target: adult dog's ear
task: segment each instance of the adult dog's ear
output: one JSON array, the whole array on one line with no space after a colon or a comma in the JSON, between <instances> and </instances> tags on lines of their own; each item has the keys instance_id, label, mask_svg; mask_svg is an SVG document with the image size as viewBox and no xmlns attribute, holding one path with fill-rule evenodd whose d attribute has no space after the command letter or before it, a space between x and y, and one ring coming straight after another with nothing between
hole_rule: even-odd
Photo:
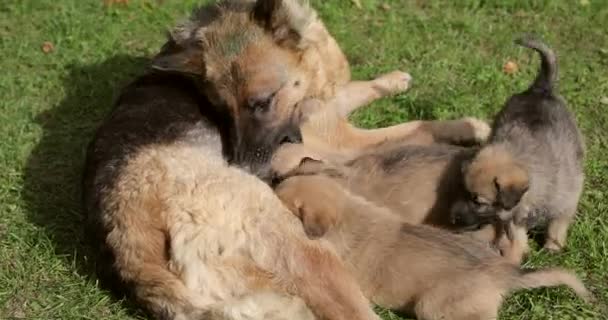
<instances>
[{"instance_id":1,"label":"adult dog's ear","mask_svg":"<svg viewBox=\"0 0 608 320\"><path fill-rule=\"evenodd\" d=\"M253 10L253 16L255 20L272 33L277 43L290 44L300 48L304 45L303 36L305 31L316 18L316 14L309 5L306 0L258 0Z\"/></svg>"},{"instance_id":2,"label":"adult dog's ear","mask_svg":"<svg viewBox=\"0 0 608 320\"><path fill-rule=\"evenodd\" d=\"M520 181L517 183L501 183L498 178L495 178L494 181L497 196L496 199L497 204L506 210L510 210L514 208L520 201L523 196L528 190L529 187L527 182Z\"/></svg>"},{"instance_id":3,"label":"adult dog's ear","mask_svg":"<svg viewBox=\"0 0 608 320\"><path fill-rule=\"evenodd\" d=\"M151 68L155 70L166 72L171 72L190 75L196 75L200 76L204 74L204 64L202 50L196 43L192 43L178 44L176 40L170 36L169 40L163 47L160 53L155 56L152 61Z\"/></svg>"}]
</instances>

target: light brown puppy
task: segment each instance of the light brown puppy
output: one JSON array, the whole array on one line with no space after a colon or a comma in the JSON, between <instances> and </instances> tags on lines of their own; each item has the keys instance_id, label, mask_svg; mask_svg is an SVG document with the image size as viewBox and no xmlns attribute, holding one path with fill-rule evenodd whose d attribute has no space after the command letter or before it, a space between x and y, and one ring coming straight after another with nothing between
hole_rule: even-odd
<instances>
[{"instance_id":1,"label":"light brown puppy","mask_svg":"<svg viewBox=\"0 0 608 320\"><path fill-rule=\"evenodd\" d=\"M474 154L474 149L444 144L420 145L391 141L365 149L358 153L328 153L310 149L304 144L295 144L285 145L278 150L273 160L273 165L278 171L277 176L283 178L294 175L313 174L325 174L351 192L363 197L371 202L400 214L404 222L416 225L425 224L457 230L463 228L476 227L479 223L474 215L469 216L475 221L463 220L453 221L450 211L457 203L468 197L464 187L461 168L464 162L469 160ZM320 161L305 161L301 163L302 159L323 159ZM296 165L296 169L288 169Z\"/></svg>"},{"instance_id":2,"label":"light brown puppy","mask_svg":"<svg viewBox=\"0 0 608 320\"><path fill-rule=\"evenodd\" d=\"M472 213L481 216L498 216L502 220L507 222L513 219L520 228L547 227L544 248L553 251L559 251L565 246L568 227L573 221L583 186L584 142L573 115L568 109L565 100L556 93L557 67L556 58L552 50L537 39L525 38L517 41L521 45L533 49L539 53L541 58L541 66L536 80L527 90L510 98L495 119L491 136L487 145L480 149L474 158L463 166L465 186L471 195L471 200L463 206L462 214L468 215Z\"/></svg>"},{"instance_id":3,"label":"light brown puppy","mask_svg":"<svg viewBox=\"0 0 608 320\"><path fill-rule=\"evenodd\" d=\"M581 298L588 300L593 298L580 280L571 272L559 269L523 270L473 238L426 226L414 226L403 222L400 216L387 209L379 207L348 191L329 177L322 175L290 177L275 188L278 195L294 214L300 218L308 232L317 233L317 225L330 225L322 239L332 245L359 281L365 295L378 305L414 314L421 320L479 320L496 319L499 308L505 296L512 291L529 288L564 285L570 286ZM508 250L517 256L519 248L514 246ZM525 233L517 234L513 237L526 237Z\"/></svg>"}]
</instances>

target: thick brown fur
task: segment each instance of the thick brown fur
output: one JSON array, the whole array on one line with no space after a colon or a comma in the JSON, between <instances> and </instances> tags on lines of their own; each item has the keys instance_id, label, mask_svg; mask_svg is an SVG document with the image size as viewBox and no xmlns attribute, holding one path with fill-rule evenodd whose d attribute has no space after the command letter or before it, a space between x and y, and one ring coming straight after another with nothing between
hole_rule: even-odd
<instances>
[{"instance_id":1,"label":"thick brown fur","mask_svg":"<svg viewBox=\"0 0 608 320\"><path fill-rule=\"evenodd\" d=\"M292 212L300 218L309 234L322 237L322 242L330 242L358 280L366 296L378 305L414 314L421 320L477 320L496 319L499 308L505 296L512 291L529 288L563 285L569 286L583 299L593 299L591 295L576 275L566 270L558 269L522 270L518 265L495 252L485 244L470 237L427 226L414 226L403 222L400 216L351 193L331 178L324 175L294 176L280 183L275 191ZM506 254L521 254L515 245L505 249ZM329 224L326 234L318 231L319 224ZM525 233L516 233L514 237L527 237Z\"/></svg>"},{"instance_id":2,"label":"thick brown fur","mask_svg":"<svg viewBox=\"0 0 608 320\"><path fill-rule=\"evenodd\" d=\"M157 319L377 319L352 276L328 246L308 239L302 230L300 221L289 212L269 187L252 173L259 174L272 152L280 143L299 141L299 113L294 104L303 97L331 97L332 88L349 81L348 65L340 50L308 6L294 0L226 1L197 11L189 22L174 30L166 46L153 62L154 71L140 78L124 90L112 113L99 129L88 150L84 184L84 203L88 218L88 230L97 254L101 282L116 284L120 292L127 293Z\"/></svg>"},{"instance_id":3,"label":"thick brown fur","mask_svg":"<svg viewBox=\"0 0 608 320\"><path fill-rule=\"evenodd\" d=\"M546 237L544 247L552 251L559 251L565 246L568 227L574 219L578 203L583 187L584 142L573 115L568 109L565 100L556 93L557 70L556 57L552 50L537 39L530 37L518 40L519 44L537 51L541 58L541 66L536 80L527 90L511 97L496 117L488 144L481 149L473 159L464 166L465 185L475 203L470 204L464 214L493 215L498 216L505 221L514 219L516 224L523 228L547 227Z\"/></svg>"}]
</instances>

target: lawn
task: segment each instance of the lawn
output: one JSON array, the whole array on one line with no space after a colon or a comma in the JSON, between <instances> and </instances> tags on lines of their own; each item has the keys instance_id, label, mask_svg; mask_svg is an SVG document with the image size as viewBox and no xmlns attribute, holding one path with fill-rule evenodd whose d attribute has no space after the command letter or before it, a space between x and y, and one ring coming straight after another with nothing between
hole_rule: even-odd
<instances>
[{"instance_id":1,"label":"lawn","mask_svg":"<svg viewBox=\"0 0 608 320\"><path fill-rule=\"evenodd\" d=\"M165 30L187 14L197 1L157 0L132 0L126 5L105 6L102 0L0 0L0 318L55 319L129 319L142 317L129 303L114 300L97 288L84 247L79 187L85 148L96 126L109 110L119 89L143 70L147 60L163 43ZM608 149L608 4L605 0L391 0L361 0L361 9L346 0L312 1L351 60L354 78L363 79L398 68L410 72L415 80L413 88L405 94L378 102L353 117L365 127L383 126L411 119L444 119L469 115L490 119L509 95L525 88L533 78L538 64L536 55L511 43L520 32L534 32L543 36L559 54L561 69L560 86L587 138L586 184L577 219L571 230L568 248L561 254L551 255L536 249L525 265L532 267L561 265L576 270L604 304L608 304ZM585 305L564 289L539 289L515 294L504 303L500 319L608 319L596 306ZM513 61L519 65L519 71L513 74L503 73L503 63ZM386 319L400 319L395 315L381 310Z\"/></svg>"}]
</instances>

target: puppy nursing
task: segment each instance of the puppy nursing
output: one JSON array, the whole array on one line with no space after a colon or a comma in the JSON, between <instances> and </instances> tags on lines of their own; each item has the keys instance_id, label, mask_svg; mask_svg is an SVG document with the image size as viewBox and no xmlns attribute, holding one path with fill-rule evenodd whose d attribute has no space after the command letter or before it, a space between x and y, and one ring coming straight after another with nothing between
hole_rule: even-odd
<instances>
[{"instance_id":1,"label":"puppy nursing","mask_svg":"<svg viewBox=\"0 0 608 320\"><path fill-rule=\"evenodd\" d=\"M523 270L491 249L485 244L470 237L427 226L414 226L403 222L401 217L387 209L379 207L348 191L330 177L320 174L315 175L291 177L279 184L275 191L293 213L300 217L307 231L319 237L320 224L326 232L322 240L330 242L358 280L363 292L372 302L385 307L415 314L419 320L451 319L456 320L495 319L502 301L509 292L522 289L549 286L568 285L583 299L590 299L591 295L575 274L559 269ZM524 233L513 236L526 238Z\"/></svg>"},{"instance_id":2,"label":"puppy nursing","mask_svg":"<svg viewBox=\"0 0 608 320\"><path fill-rule=\"evenodd\" d=\"M547 250L558 251L564 247L568 228L574 218L583 186L583 165L584 149L583 140L572 114L567 108L565 100L555 93L557 74L556 57L549 47L535 39L521 39L518 43L539 52L541 59L541 67L536 79L529 89L510 98L495 120L489 141L463 169L465 186L471 196L464 212L469 211L482 215L498 215L502 221L515 220L516 225L525 228L547 226L546 238L544 246Z\"/></svg>"}]
</instances>

